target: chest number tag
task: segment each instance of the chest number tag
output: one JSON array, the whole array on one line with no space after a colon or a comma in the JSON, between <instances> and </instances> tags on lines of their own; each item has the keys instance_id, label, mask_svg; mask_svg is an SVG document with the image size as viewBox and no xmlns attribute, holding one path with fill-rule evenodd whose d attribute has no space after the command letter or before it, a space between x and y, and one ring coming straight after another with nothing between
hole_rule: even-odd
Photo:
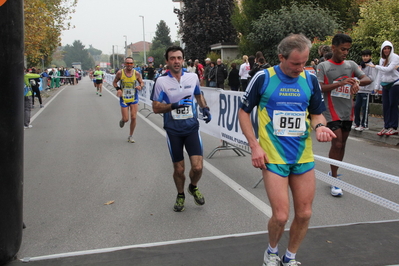
<instances>
[{"instance_id":1,"label":"chest number tag","mask_svg":"<svg viewBox=\"0 0 399 266\"><path fill-rule=\"evenodd\" d=\"M351 99L350 98L351 85L347 84L343 85L345 86L341 86L331 91L331 96L335 97L339 97L347 99ZM334 83L338 82L339 81L334 81Z\"/></svg>"},{"instance_id":2,"label":"chest number tag","mask_svg":"<svg viewBox=\"0 0 399 266\"><path fill-rule=\"evenodd\" d=\"M123 99L125 103L132 102L136 101L135 100L135 94L136 90L133 86L133 83L127 82L126 82L122 85L124 85L123 90Z\"/></svg>"},{"instance_id":3,"label":"chest number tag","mask_svg":"<svg viewBox=\"0 0 399 266\"><path fill-rule=\"evenodd\" d=\"M283 111L275 110L273 112L273 122L274 134L277 136L293 137L300 136L304 135L306 128L306 112Z\"/></svg>"},{"instance_id":4,"label":"chest number tag","mask_svg":"<svg viewBox=\"0 0 399 266\"><path fill-rule=\"evenodd\" d=\"M173 119L178 120L182 120L186 119L193 118L192 106L183 106L185 107L178 108L171 111Z\"/></svg>"}]
</instances>

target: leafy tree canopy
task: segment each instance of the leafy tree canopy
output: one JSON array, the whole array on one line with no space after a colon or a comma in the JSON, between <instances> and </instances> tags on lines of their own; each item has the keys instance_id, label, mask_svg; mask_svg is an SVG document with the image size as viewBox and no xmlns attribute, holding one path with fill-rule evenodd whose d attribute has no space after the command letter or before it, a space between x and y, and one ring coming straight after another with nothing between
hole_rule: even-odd
<instances>
[{"instance_id":1,"label":"leafy tree canopy","mask_svg":"<svg viewBox=\"0 0 399 266\"><path fill-rule=\"evenodd\" d=\"M29 66L35 66L40 64L43 59L46 65L51 62L51 56L58 46L60 46L60 38L62 30L67 30L71 28L70 22L71 18L70 14L74 13L77 4L77 0L31 0L27 1L24 1L25 45L25 53L27 60Z\"/></svg>"},{"instance_id":2,"label":"leafy tree canopy","mask_svg":"<svg viewBox=\"0 0 399 266\"><path fill-rule=\"evenodd\" d=\"M351 34L350 34L354 41L362 45L363 49L371 49L373 52L373 58L375 62L380 56L380 47L385 40L391 41L396 49L399 49L399 27L398 29L399 21L399 1L395 0L369 0L361 4L360 11L361 18Z\"/></svg>"},{"instance_id":3,"label":"leafy tree canopy","mask_svg":"<svg viewBox=\"0 0 399 266\"><path fill-rule=\"evenodd\" d=\"M152 41L152 45L148 55L154 57L154 67L157 67L158 64L162 64L165 62L164 55L165 51L168 47L172 45L172 43L170 35L170 28L166 25L165 21L161 20L157 25L157 29L154 37Z\"/></svg>"},{"instance_id":4,"label":"leafy tree canopy","mask_svg":"<svg viewBox=\"0 0 399 266\"><path fill-rule=\"evenodd\" d=\"M93 57L89 54L88 49L85 49L85 47L80 40L75 40L72 45L66 45L64 49L65 54L64 56L64 60L66 64L67 67L71 67L73 62L81 62L82 64L82 69L86 69L93 68L95 64Z\"/></svg>"},{"instance_id":5,"label":"leafy tree canopy","mask_svg":"<svg viewBox=\"0 0 399 266\"><path fill-rule=\"evenodd\" d=\"M210 52L210 45L217 43L231 43L236 41L237 37L237 33L231 22L231 17L234 7L235 0L183 0L185 5L183 10L179 12L179 19L181 23L181 28L182 40L185 44L185 55L186 59L198 59L201 61L205 60L206 54Z\"/></svg>"},{"instance_id":6,"label":"leafy tree canopy","mask_svg":"<svg viewBox=\"0 0 399 266\"><path fill-rule=\"evenodd\" d=\"M340 25L344 29L352 28L359 18L359 4L368 0L316 0L312 1L304 0L283 0L279 1L271 0L242 0L241 3L236 5L232 17L232 22L234 26L239 33L240 37L239 46L242 53L250 53L258 50L252 41L248 40L248 34L254 31L252 22L257 20L266 12L275 11L279 10L284 6L288 7L294 4L299 5L308 5L311 3L325 11L329 11L330 14L335 14L334 18L336 23ZM319 27L322 23L315 23L313 27ZM317 16L317 13L313 13L309 16ZM317 36L320 38L324 38L324 36Z\"/></svg>"},{"instance_id":7,"label":"leafy tree canopy","mask_svg":"<svg viewBox=\"0 0 399 266\"><path fill-rule=\"evenodd\" d=\"M168 47L172 45L172 43L170 35L170 29L167 25L164 20L162 20L157 24L157 28L155 34L155 35L152 41L154 42L159 41L159 45L163 47Z\"/></svg>"},{"instance_id":8,"label":"leafy tree canopy","mask_svg":"<svg viewBox=\"0 0 399 266\"><path fill-rule=\"evenodd\" d=\"M276 51L278 43L285 37L292 33L302 33L310 39L313 40L315 37L332 35L338 26L333 15L332 15L326 10L310 4L299 5L294 3L289 7L282 7L281 9L274 11L267 11L262 14L259 20L252 22L253 32L248 34L248 40L252 42L257 49L249 52L252 54L259 50L263 52L268 62L272 64L277 64L278 62ZM317 28L313 26L317 24Z\"/></svg>"}]
</instances>

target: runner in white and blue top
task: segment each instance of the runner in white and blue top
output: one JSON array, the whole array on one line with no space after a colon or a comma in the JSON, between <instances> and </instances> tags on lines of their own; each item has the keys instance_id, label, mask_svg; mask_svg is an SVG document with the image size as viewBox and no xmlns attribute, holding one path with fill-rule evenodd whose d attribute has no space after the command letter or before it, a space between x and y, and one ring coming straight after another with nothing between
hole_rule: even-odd
<instances>
[{"instance_id":1,"label":"runner in white and blue top","mask_svg":"<svg viewBox=\"0 0 399 266\"><path fill-rule=\"evenodd\" d=\"M201 94L198 77L195 73L182 72L180 82L168 71L165 76L162 76L158 78L154 86L151 97L151 101L157 101L161 103L171 104L179 101L183 99L188 99L193 102L195 95L199 95ZM194 105L178 108L164 114L164 129L174 135L183 136L199 130L199 123L197 119L197 110Z\"/></svg>"},{"instance_id":2,"label":"runner in white and blue top","mask_svg":"<svg viewBox=\"0 0 399 266\"><path fill-rule=\"evenodd\" d=\"M178 46L173 46L166 49L165 57L169 72L159 77L156 82L151 96L153 112L164 114L164 128L167 133L167 141L174 168L173 177L178 193L174 207L174 211L179 212L184 211L185 193L184 195L185 171L183 148L185 148L190 158L191 168L189 174L190 182L188 189L189 194L193 195L196 204L201 205L205 204L204 198L198 189L197 185L202 175L203 161L203 151L201 138L199 132L199 126L196 104L198 104L202 110L205 122L208 123L211 119L210 111L200 90L198 76L194 73L183 72L184 52L182 48ZM196 103L194 102L195 97Z\"/></svg>"}]
</instances>

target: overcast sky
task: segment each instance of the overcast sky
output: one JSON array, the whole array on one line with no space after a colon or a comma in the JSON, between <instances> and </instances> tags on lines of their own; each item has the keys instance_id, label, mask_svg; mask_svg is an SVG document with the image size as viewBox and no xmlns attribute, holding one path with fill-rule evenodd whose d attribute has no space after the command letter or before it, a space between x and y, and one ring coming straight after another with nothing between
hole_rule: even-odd
<instances>
[{"instance_id":1,"label":"overcast sky","mask_svg":"<svg viewBox=\"0 0 399 266\"><path fill-rule=\"evenodd\" d=\"M170 30L170 36L172 41L177 40L177 25L178 21L177 16L173 11L174 7L180 8L180 4L176 3L171 0L78 0L76 11L72 16L71 24L76 28L63 32L61 37L63 46L71 44L76 40L80 40L87 49L91 45L97 49L102 50L103 54L112 54L112 45L115 45L115 54L118 48L120 54L124 54L125 36L126 35L128 44L137 42L143 40L143 19L139 16L144 16L145 40L151 42L155 34L157 25L161 19L165 21Z\"/></svg>"}]
</instances>

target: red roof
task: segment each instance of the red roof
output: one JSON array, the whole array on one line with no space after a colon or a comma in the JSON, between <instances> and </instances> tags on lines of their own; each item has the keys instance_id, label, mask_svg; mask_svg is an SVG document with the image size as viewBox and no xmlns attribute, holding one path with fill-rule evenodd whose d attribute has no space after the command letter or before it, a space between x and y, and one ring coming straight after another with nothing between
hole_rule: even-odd
<instances>
[{"instance_id":1,"label":"red roof","mask_svg":"<svg viewBox=\"0 0 399 266\"><path fill-rule=\"evenodd\" d=\"M144 42L142 41L134 43L128 45L128 49L130 49L132 53L136 53L143 52L144 50ZM149 51L151 47L152 43L146 41L145 44L146 51Z\"/></svg>"}]
</instances>

